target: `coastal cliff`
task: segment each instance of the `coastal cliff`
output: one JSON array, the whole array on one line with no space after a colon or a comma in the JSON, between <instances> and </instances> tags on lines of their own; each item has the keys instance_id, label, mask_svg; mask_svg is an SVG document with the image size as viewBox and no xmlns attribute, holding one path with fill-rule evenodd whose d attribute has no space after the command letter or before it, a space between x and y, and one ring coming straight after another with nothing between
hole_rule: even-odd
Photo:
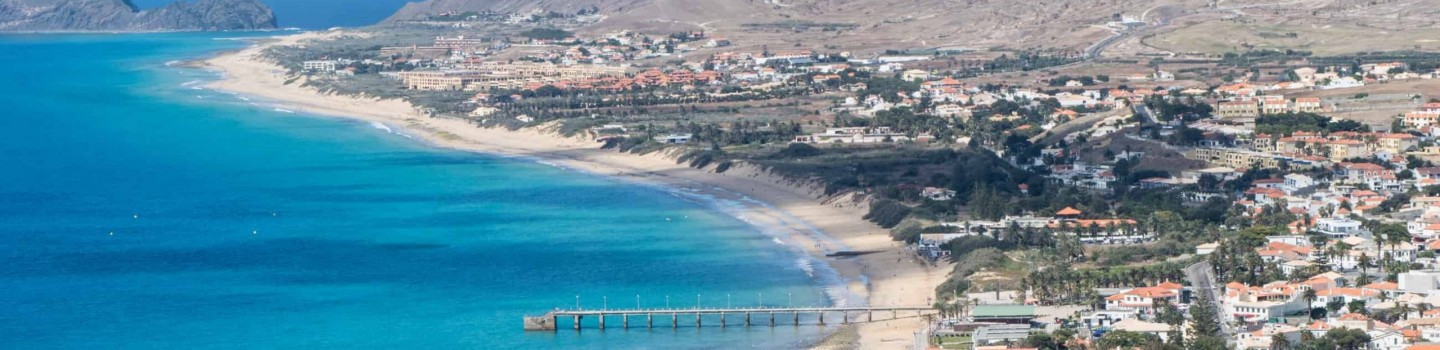
<instances>
[{"instance_id":1,"label":"coastal cliff","mask_svg":"<svg viewBox=\"0 0 1440 350\"><path fill-rule=\"evenodd\" d=\"M276 28L276 19L271 9L259 0L207 0L189 1L179 0L161 8L141 10L128 0L0 0L0 31L147 31L202 30L206 31L271 29Z\"/></svg>"}]
</instances>

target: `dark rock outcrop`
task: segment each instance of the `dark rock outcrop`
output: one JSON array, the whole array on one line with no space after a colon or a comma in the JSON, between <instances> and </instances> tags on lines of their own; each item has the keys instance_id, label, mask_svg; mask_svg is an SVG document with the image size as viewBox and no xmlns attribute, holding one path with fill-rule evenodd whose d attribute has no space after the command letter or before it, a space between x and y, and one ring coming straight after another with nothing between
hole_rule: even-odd
<instances>
[{"instance_id":1,"label":"dark rock outcrop","mask_svg":"<svg viewBox=\"0 0 1440 350\"><path fill-rule=\"evenodd\" d=\"M165 7L141 11L128 0L0 0L0 31L108 31L243 30L272 29L276 27L276 20L272 10L259 0L179 0Z\"/></svg>"}]
</instances>

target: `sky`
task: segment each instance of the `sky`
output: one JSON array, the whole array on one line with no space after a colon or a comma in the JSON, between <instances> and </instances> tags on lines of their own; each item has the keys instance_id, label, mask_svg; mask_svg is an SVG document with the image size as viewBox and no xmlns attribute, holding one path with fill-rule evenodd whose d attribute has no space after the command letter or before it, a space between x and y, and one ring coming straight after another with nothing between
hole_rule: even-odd
<instances>
[{"instance_id":1,"label":"sky","mask_svg":"<svg viewBox=\"0 0 1440 350\"><path fill-rule=\"evenodd\" d=\"M402 6L408 1L421 1L419 0L262 0L274 10L280 27L296 27L308 29L320 29L338 26L352 27L373 24L387 17ZM132 0L139 8L148 9L163 6L177 0Z\"/></svg>"}]
</instances>

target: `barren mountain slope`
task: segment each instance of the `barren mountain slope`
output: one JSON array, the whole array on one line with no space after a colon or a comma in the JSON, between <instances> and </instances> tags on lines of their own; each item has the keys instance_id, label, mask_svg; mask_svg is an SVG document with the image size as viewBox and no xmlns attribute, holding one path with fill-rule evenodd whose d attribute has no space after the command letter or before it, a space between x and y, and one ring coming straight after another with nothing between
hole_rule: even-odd
<instances>
[{"instance_id":1,"label":"barren mountain slope","mask_svg":"<svg viewBox=\"0 0 1440 350\"><path fill-rule=\"evenodd\" d=\"M976 0L429 0L408 5L389 20L417 19L430 14L449 11L477 11L522 12L537 9L569 13L582 9L598 8L608 17L592 30L637 29L646 31L707 30L747 43L812 45L806 40L844 47L966 46L971 47L1048 48L1062 50L1079 50L1113 33L1103 25L1119 15L1142 19L1154 25L1178 25L1164 20L1186 14L1209 13L1205 21L1233 18L1255 21L1323 25L1336 20L1367 27L1404 29L1433 28L1440 6L1433 6L1432 0ZM796 26L817 29L803 34L795 34ZM838 29L821 33L818 28Z\"/></svg>"},{"instance_id":2,"label":"barren mountain slope","mask_svg":"<svg viewBox=\"0 0 1440 350\"><path fill-rule=\"evenodd\" d=\"M450 11L484 11L513 12L537 9L567 12L596 7L609 17L597 27L608 29L629 28L668 30L683 28L712 30L726 36L744 38L753 35L772 41L802 40L785 23L807 23L820 27L839 25L840 32L825 40L841 44L877 41L926 45L1083 47L1081 41L1102 38L1109 33L1098 27L1119 14L1139 16L1157 3L1178 4L1190 7L1204 6L1206 0L1048 0L1026 1L1000 0L583 0L573 1L551 0L431 0L409 5L392 16L391 20L422 18L428 14ZM810 34L802 37L817 38L826 34Z\"/></svg>"},{"instance_id":3,"label":"barren mountain slope","mask_svg":"<svg viewBox=\"0 0 1440 350\"><path fill-rule=\"evenodd\" d=\"M150 10L141 11L128 0L0 0L0 31L142 31L165 30L238 30L275 28L276 22L272 11L259 0L209 0L177 1L167 6Z\"/></svg>"}]
</instances>

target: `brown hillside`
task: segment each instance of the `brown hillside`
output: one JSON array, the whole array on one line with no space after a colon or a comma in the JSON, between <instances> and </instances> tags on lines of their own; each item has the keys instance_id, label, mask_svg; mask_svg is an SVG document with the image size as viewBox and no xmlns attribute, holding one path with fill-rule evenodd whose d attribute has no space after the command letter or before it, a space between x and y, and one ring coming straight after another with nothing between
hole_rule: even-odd
<instances>
[{"instance_id":1,"label":"brown hillside","mask_svg":"<svg viewBox=\"0 0 1440 350\"><path fill-rule=\"evenodd\" d=\"M849 49L959 46L970 47L1045 48L1065 51L1080 50L1113 33L1103 25L1119 15L1139 18L1161 27L1184 27L1199 21L1217 21L1225 18L1300 25L1326 25L1345 22L1361 27L1436 30L1436 14L1440 12L1440 6L1425 6L1431 0L1114 0L657 0L430 0L405 6L389 20L419 19L429 14L450 11L522 12L537 9L566 12L597 7L608 17L590 30L631 29L653 32L702 29L750 44L814 47L823 44Z\"/></svg>"}]
</instances>

